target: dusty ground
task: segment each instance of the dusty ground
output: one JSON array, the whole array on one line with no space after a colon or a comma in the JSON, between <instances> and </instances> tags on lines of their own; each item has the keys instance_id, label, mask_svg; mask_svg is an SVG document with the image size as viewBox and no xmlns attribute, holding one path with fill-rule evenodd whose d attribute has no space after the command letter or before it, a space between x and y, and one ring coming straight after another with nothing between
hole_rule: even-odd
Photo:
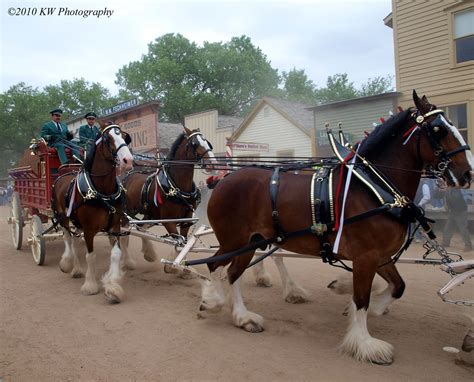
<instances>
[{"instance_id":1,"label":"dusty ground","mask_svg":"<svg viewBox=\"0 0 474 382\"><path fill-rule=\"evenodd\" d=\"M291 274L311 293L311 301L301 305L286 304L281 297L281 285L273 264L269 261L268 268L275 282L272 288L255 287L251 271L244 276L243 289L248 308L263 315L266 320L266 331L259 334L250 334L232 326L228 307L224 312L204 320L197 320L196 314L200 299L200 286L196 279L184 280L162 272L159 265L148 263L139 257L138 239L133 238L134 257L138 260L139 267L125 276L126 300L120 305L107 305L102 294L86 297L79 294L83 280L70 278L59 271L58 264L63 248L62 242L48 243L45 266L35 266L28 247L18 251L13 249L10 237L10 228L6 223L8 208L0 206L0 381L33 381L224 380L387 380L474 381L474 369L454 364L452 355L441 351L444 346L459 347L469 322L462 316L463 308L443 303L435 293L449 277L435 267L407 265L398 266L408 286L404 297L394 304L388 315L370 319L369 328L373 335L395 345L395 362L390 366L375 366L358 362L337 353L337 347L344 335L348 319L341 314L348 298L332 294L325 286L341 272L316 260L287 260ZM110 248L104 237L95 239L101 273L106 269ZM421 248L413 246L408 256L421 255ZM165 245L155 245L160 252L169 251Z\"/></svg>"}]
</instances>

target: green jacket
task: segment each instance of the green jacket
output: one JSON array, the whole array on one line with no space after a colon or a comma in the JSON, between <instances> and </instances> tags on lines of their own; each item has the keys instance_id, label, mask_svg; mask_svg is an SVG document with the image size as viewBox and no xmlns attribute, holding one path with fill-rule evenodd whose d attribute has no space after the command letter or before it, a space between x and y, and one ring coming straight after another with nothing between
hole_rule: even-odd
<instances>
[{"instance_id":1,"label":"green jacket","mask_svg":"<svg viewBox=\"0 0 474 382\"><path fill-rule=\"evenodd\" d=\"M59 122L61 129L60 133L57 126L53 121L49 121L43 125L40 135L49 143L58 143L60 138L67 140L71 140L73 137L72 133L68 129L66 124Z\"/></svg>"},{"instance_id":2,"label":"green jacket","mask_svg":"<svg viewBox=\"0 0 474 382\"><path fill-rule=\"evenodd\" d=\"M85 125L80 126L79 131L80 144L84 147L88 145L88 143L93 141L96 137L99 132L99 128L94 125L92 128L87 124Z\"/></svg>"}]
</instances>

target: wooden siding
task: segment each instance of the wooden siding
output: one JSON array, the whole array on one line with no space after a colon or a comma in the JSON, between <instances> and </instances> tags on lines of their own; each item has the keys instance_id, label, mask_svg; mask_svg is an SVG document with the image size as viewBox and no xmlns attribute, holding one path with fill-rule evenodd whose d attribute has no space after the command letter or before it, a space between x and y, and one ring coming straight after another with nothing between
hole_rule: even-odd
<instances>
[{"instance_id":1,"label":"wooden siding","mask_svg":"<svg viewBox=\"0 0 474 382\"><path fill-rule=\"evenodd\" d=\"M315 121L320 143L327 142L325 131L326 131L325 124L329 123L331 128L335 133L338 129L338 122L342 123L342 128L345 134L350 134L353 142L359 141L364 138L364 131L371 131L373 128L373 123L380 123L380 117L387 119L389 118L389 111L396 113L394 100L390 98L384 98L386 99L374 100L367 102L335 107L330 107L318 110L315 110ZM321 150L321 146L317 145L317 149L316 156L325 155L327 150L323 150L323 153L317 153Z\"/></svg>"},{"instance_id":2,"label":"wooden siding","mask_svg":"<svg viewBox=\"0 0 474 382\"><path fill-rule=\"evenodd\" d=\"M293 124L279 112L266 103L257 113L253 119L237 139L240 142L263 143L269 144L269 152L259 152L259 156L277 156L277 151L288 150L294 150L294 157L302 156L307 157L311 157L311 138L299 128ZM233 156L250 156L257 153L250 151L234 151Z\"/></svg>"},{"instance_id":3,"label":"wooden siding","mask_svg":"<svg viewBox=\"0 0 474 382\"><path fill-rule=\"evenodd\" d=\"M459 2L454 1L407 1L393 0L393 7L395 38L395 42L397 49L397 90L405 94L405 98L414 89L420 89L429 96L469 90L474 89L474 63L467 65L453 65L452 57L451 17L453 11L457 11L457 7L446 9L446 8ZM467 2L459 3L460 8L467 6Z\"/></svg>"},{"instance_id":4,"label":"wooden siding","mask_svg":"<svg viewBox=\"0 0 474 382\"><path fill-rule=\"evenodd\" d=\"M208 111L187 116L185 116L185 124L188 129L198 129L202 132L204 137L213 145L213 152L216 157L225 157L227 138L231 136L233 130L224 128L222 129L217 129L218 125L218 114L217 110L212 110ZM212 175L200 169L196 169L194 175L194 182L198 185L208 177Z\"/></svg>"}]
</instances>

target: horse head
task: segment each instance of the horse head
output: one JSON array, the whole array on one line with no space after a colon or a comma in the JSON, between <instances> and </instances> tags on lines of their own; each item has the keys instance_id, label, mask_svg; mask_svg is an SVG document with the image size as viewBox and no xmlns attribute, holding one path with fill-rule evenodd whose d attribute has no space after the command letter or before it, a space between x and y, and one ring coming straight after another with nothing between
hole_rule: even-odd
<instances>
[{"instance_id":1,"label":"horse head","mask_svg":"<svg viewBox=\"0 0 474 382\"><path fill-rule=\"evenodd\" d=\"M184 127L185 132L188 157L187 159L194 159L199 161L203 161L203 163L211 163L216 161L213 151L213 147L211 143L207 140L199 130L200 129L192 130Z\"/></svg>"},{"instance_id":2,"label":"horse head","mask_svg":"<svg viewBox=\"0 0 474 382\"><path fill-rule=\"evenodd\" d=\"M424 163L428 165L429 169L433 173L447 181L450 186L465 187L469 187L471 180L471 171L474 171L474 162L472 154L469 147L458 130L450 120L445 117L443 110L438 109L427 100L426 96L419 98L415 90L413 92L413 99L417 110L412 115L421 131L421 135L424 139L425 144L420 144L419 151Z\"/></svg>"},{"instance_id":3,"label":"horse head","mask_svg":"<svg viewBox=\"0 0 474 382\"><path fill-rule=\"evenodd\" d=\"M101 136L103 143L108 149L110 155L110 159L114 161L118 164L120 171L126 171L131 169L133 164L133 158L128 146L131 142L131 138L129 134L122 131L118 125L108 125L102 128Z\"/></svg>"}]
</instances>

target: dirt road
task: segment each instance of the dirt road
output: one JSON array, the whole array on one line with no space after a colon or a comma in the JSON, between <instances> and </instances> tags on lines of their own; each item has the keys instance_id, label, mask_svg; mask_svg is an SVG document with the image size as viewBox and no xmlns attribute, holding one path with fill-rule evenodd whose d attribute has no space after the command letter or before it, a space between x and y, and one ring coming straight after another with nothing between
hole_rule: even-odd
<instances>
[{"instance_id":1,"label":"dirt road","mask_svg":"<svg viewBox=\"0 0 474 382\"><path fill-rule=\"evenodd\" d=\"M325 286L341 272L317 260L293 259L286 262L292 275L311 293L311 302L299 305L290 305L281 299L281 285L274 265L268 261L268 268L273 277L273 288L256 287L251 271L244 276L243 293L249 309L264 316L266 330L261 334L250 334L231 325L229 307L219 314L206 319L196 319L200 298L200 287L197 279L185 280L163 273L158 263L148 263L140 257L138 239L132 238L132 254L138 261L138 268L127 273L124 280L125 300L120 305L108 305L102 294L84 297L80 292L83 279L72 279L59 271L58 264L63 248L62 242L47 243L45 266L39 267L34 263L28 247L16 252L11 244L10 229L6 222L8 207L0 207L0 381L66 381L231 380L280 381L287 380L382 381L411 380L442 381L474 381L474 369L455 365L451 354L443 352L444 345L459 347L469 322L462 316L463 308L443 303L435 293L447 280L447 275L432 266L399 265L399 269L407 284L405 296L393 305L389 315L369 319L369 328L373 335L395 345L395 362L389 366L378 366L357 362L336 352L345 332L348 319L342 315L348 297L333 295ZM95 239L101 274L106 269L110 250L106 238L100 237ZM408 255L412 257L421 255L421 247L414 246ZM170 250L165 245L156 245L156 249L162 253Z\"/></svg>"}]
</instances>

